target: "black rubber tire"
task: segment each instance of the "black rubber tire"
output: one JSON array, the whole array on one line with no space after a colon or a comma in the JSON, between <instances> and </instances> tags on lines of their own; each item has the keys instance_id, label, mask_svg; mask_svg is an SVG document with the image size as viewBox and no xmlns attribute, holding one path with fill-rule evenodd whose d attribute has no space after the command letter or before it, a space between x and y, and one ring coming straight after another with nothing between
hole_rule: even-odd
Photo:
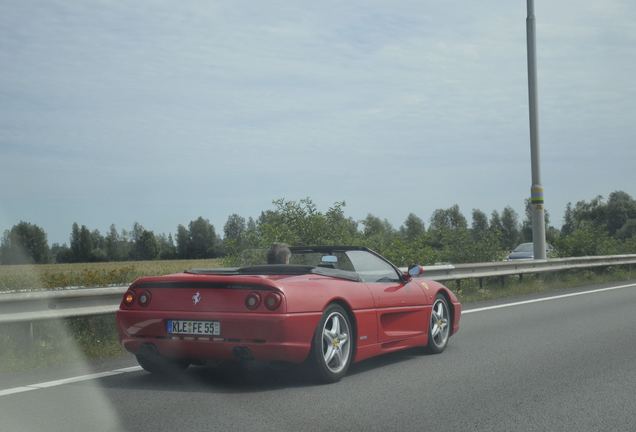
<instances>
[{"instance_id":1,"label":"black rubber tire","mask_svg":"<svg viewBox=\"0 0 636 432\"><path fill-rule=\"evenodd\" d=\"M426 347L425 346L425 351L430 354L438 354L444 351L450 339L450 329L452 325L452 319L450 306L446 298L442 293L438 293L433 303L433 308L441 301L443 304L446 312L446 316L448 329L448 334L443 343L437 344L432 335L433 326L432 322L432 318L433 310L431 310L431 316L428 321L427 328L428 326L428 343Z\"/></svg>"},{"instance_id":2,"label":"black rubber tire","mask_svg":"<svg viewBox=\"0 0 636 432\"><path fill-rule=\"evenodd\" d=\"M325 310L313 336L312 347L309 357L309 364L313 376L321 383L332 383L340 381L346 374L349 367L355 351L355 332L349 316L343 307L337 304L330 304ZM322 332L326 319L334 312L338 312L346 321L350 333L348 342L351 344L348 358L343 369L336 373L332 372L327 366L322 351L322 347L323 339Z\"/></svg>"},{"instance_id":3,"label":"black rubber tire","mask_svg":"<svg viewBox=\"0 0 636 432\"><path fill-rule=\"evenodd\" d=\"M175 374L183 371L191 364L186 360L181 360L169 359L156 355L151 355L137 354L136 357L138 364L146 371L155 374L168 374L166 375Z\"/></svg>"}]
</instances>

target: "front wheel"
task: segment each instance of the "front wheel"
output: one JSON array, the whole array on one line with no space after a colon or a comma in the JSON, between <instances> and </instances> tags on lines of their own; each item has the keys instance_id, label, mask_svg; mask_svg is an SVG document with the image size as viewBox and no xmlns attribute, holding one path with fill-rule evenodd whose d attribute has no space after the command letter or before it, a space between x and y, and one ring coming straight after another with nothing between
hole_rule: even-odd
<instances>
[{"instance_id":1,"label":"front wheel","mask_svg":"<svg viewBox=\"0 0 636 432\"><path fill-rule=\"evenodd\" d=\"M432 308L428 326L428 343L426 350L431 353L440 353L446 348L450 334L451 319L449 306L445 296L441 294L437 294Z\"/></svg>"},{"instance_id":2,"label":"front wheel","mask_svg":"<svg viewBox=\"0 0 636 432\"><path fill-rule=\"evenodd\" d=\"M339 381L346 373L351 362L353 351L353 345L354 336L352 330L352 326L347 312L338 304L331 304L325 311L315 331L312 347L311 358L316 375L319 380L326 383L331 383Z\"/></svg>"}]
</instances>

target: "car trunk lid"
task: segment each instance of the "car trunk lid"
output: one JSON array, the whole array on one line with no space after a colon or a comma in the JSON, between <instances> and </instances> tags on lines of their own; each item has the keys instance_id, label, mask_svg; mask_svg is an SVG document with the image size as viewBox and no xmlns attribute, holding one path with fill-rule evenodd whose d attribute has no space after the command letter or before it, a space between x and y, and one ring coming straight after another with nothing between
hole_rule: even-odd
<instances>
[{"instance_id":1,"label":"car trunk lid","mask_svg":"<svg viewBox=\"0 0 636 432\"><path fill-rule=\"evenodd\" d=\"M245 301L248 295L253 292L259 293L263 298L269 293L274 291L281 293L272 280L259 276L209 276L171 275L171 277L143 278L134 282L130 288L138 298L144 293L148 294L150 298L148 305L143 307L136 302L132 307L126 307L126 309L140 309L160 311L225 312L249 312L245 305ZM264 308L258 308L256 312L271 312Z\"/></svg>"}]
</instances>

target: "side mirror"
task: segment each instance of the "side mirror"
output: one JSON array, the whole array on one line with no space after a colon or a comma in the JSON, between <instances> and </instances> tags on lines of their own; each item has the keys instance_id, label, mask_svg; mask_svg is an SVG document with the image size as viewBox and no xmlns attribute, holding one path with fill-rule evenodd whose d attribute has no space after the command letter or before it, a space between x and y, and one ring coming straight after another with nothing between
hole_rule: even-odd
<instances>
[{"instance_id":1,"label":"side mirror","mask_svg":"<svg viewBox=\"0 0 636 432\"><path fill-rule=\"evenodd\" d=\"M408 267L408 272L409 276L413 277L417 277L422 275L424 273L424 269L421 265L417 264L413 264Z\"/></svg>"}]
</instances>

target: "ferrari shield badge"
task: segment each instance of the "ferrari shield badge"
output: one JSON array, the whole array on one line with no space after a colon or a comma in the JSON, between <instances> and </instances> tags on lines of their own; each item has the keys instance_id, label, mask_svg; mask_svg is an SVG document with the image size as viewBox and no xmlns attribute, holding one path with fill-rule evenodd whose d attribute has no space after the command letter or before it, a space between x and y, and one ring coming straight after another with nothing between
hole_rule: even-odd
<instances>
[{"instance_id":1,"label":"ferrari shield badge","mask_svg":"<svg viewBox=\"0 0 636 432\"><path fill-rule=\"evenodd\" d=\"M198 304L201 300L201 296L200 292L197 291L192 297L193 304Z\"/></svg>"}]
</instances>

